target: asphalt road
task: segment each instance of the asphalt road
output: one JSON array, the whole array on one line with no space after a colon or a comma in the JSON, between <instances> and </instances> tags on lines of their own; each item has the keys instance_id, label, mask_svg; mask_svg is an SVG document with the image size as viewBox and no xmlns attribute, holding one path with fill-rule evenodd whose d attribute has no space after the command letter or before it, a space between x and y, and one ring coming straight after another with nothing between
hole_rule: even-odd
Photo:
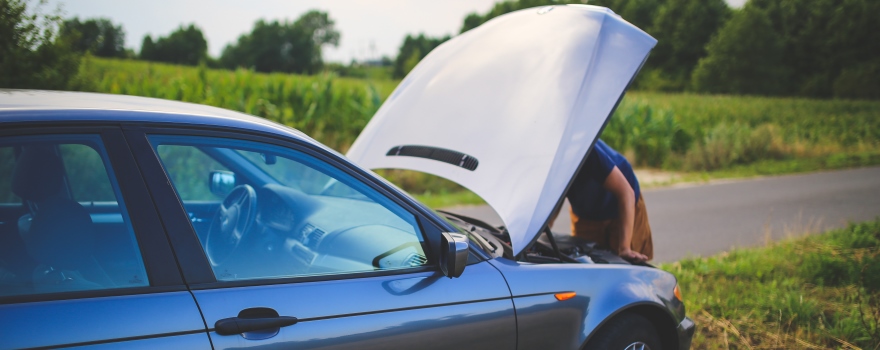
<instances>
[{"instance_id":1,"label":"asphalt road","mask_svg":"<svg viewBox=\"0 0 880 350\"><path fill-rule=\"evenodd\" d=\"M880 167L867 168L720 182L700 185L687 185L643 191L654 239L655 253L654 262L668 262L691 256L706 256L729 250L734 247L762 246L769 241L842 227L851 222L871 220L880 216ZM447 208L451 211L478 218L495 225L501 225L501 219L487 206ZM570 234L568 215L561 215L551 228L555 234ZM568 213L567 202L562 213Z\"/></svg>"}]
</instances>

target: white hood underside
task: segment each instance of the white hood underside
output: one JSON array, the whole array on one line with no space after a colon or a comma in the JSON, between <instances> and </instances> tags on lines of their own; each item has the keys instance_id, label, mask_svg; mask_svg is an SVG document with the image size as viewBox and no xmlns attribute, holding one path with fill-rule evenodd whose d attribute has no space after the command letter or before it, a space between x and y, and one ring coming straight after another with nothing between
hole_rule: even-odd
<instances>
[{"instance_id":1,"label":"white hood underside","mask_svg":"<svg viewBox=\"0 0 880 350\"><path fill-rule=\"evenodd\" d=\"M382 106L349 150L347 156L360 165L371 169L390 168L417 170L449 179L480 195L500 216L508 230L514 254L519 254L542 230L550 215L627 86L657 41L605 8L583 5L569 5L519 11L498 17L439 46L417 65Z\"/></svg>"}]
</instances>

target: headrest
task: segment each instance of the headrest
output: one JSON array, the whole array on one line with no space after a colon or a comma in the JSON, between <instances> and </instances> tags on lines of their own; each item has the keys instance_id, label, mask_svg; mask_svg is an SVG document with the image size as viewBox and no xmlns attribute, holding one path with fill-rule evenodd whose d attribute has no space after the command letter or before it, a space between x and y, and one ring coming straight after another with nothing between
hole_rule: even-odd
<instances>
[{"instance_id":1,"label":"headrest","mask_svg":"<svg viewBox=\"0 0 880 350\"><path fill-rule=\"evenodd\" d=\"M39 262L59 268L76 269L86 259L91 256L95 241L94 230L90 216L86 209L78 203L71 200L55 198L41 203L39 212L33 220L30 233L24 239L29 254Z\"/></svg>"},{"instance_id":2,"label":"headrest","mask_svg":"<svg viewBox=\"0 0 880 350\"><path fill-rule=\"evenodd\" d=\"M17 158L12 178L12 192L23 199L31 201L41 201L59 192L63 183L63 165L61 159L55 152L53 145L47 144L24 146L22 152Z\"/></svg>"}]
</instances>

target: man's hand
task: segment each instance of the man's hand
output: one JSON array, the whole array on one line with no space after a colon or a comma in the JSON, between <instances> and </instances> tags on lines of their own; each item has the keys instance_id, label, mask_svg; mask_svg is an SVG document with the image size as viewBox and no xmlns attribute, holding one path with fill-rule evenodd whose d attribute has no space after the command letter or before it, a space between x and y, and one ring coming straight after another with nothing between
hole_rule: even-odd
<instances>
[{"instance_id":1,"label":"man's hand","mask_svg":"<svg viewBox=\"0 0 880 350\"><path fill-rule=\"evenodd\" d=\"M628 261L635 262L644 262L648 260L647 256L643 254L637 252L630 249L621 249L619 253L620 257Z\"/></svg>"}]
</instances>

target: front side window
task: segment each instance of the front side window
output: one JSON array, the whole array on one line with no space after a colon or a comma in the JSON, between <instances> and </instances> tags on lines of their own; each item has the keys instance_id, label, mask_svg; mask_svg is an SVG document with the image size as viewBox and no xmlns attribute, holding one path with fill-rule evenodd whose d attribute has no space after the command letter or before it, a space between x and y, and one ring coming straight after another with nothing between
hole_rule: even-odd
<instances>
[{"instance_id":1,"label":"front side window","mask_svg":"<svg viewBox=\"0 0 880 350\"><path fill-rule=\"evenodd\" d=\"M262 143L202 137L151 136L150 140L192 221L217 280L233 280L341 274L410 268L427 265L425 243L415 216L375 190L339 169L317 158L292 149ZM187 193L210 193L218 199L211 201L208 196L188 197Z\"/></svg>"},{"instance_id":2,"label":"front side window","mask_svg":"<svg viewBox=\"0 0 880 350\"><path fill-rule=\"evenodd\" d=\"M0 296L6 296L149 286L143 262L124 203L100 137L93 135L0 137L0 230Z\"/></svg>"}]
</instances>

